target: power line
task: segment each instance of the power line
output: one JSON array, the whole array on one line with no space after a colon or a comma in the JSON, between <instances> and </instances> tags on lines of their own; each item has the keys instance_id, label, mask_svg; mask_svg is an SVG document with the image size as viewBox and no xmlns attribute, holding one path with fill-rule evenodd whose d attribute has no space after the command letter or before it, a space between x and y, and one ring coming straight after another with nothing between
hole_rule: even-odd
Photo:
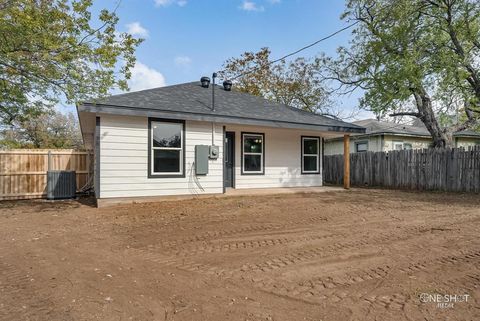
<instances>
[{"instance_id":1,"label":"power line","mask_svg":"<svg viewBox=\"0 0 480 321\"><path fill-rule=\"evenodd\" d=\"M268 65L265 66L269 66L280 61L297 54L301 52L318 44L319 43L329 39L342 32L352 27L358 23L360 21L357 21L353 23L334 32L318 40L299 49L284 56L274 60L266 64ZM237 75L230 79L230 80L234 80L251 73L261 68L266 67L264 66L260 67L256 67L243 73Z\"/></svg>"}]
</instances>

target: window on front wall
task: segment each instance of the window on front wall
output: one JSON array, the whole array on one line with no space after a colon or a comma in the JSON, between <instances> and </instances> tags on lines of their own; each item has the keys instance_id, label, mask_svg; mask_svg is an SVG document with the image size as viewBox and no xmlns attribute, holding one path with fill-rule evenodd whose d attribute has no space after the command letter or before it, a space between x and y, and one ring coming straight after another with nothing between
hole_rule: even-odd
<instances>
[{"instance_id":1,"label":"window on front wall","mask_svg":"<svg viewBox=\"0 0 480 321\"><path fill-rule=\"evenodd\" d=\"M412 144L410 143L404 143L403 148L406 150L411 150L412 148Z\"/></svg>"},{"instance_id":2,"label":"window on front wall","mask_svg":"<svg viewBox=\"0 0 480 321\"><path fill-rule=\"evenodd\" d=\"M302 162L302 174L319 173L319 161L320 139L317 137L302 137L302 156L301 154Z\"/></svg>"},{"instance_id":3,"label":"window on front wall","mask_svg":"<svg viewBox=\"0 0 480 321\"><path fill-rule=\"evenodd\" d=\"M150 176L156 177L175 176L184 176L184 121L150 120L150 139L149 143L150 151L150 158L149 162L150 172Z\"/></svg>"},{"instance_id":4,"label":"window on front wall","mask_svg":"<svg viewBox=\"0 0 480 321\"><path fill-rule=\"evenodd\" d=\"M264 174L264 134L248 133L242 133L242 174Z\"/></svg>"},{"instance_id":5,"label":"window on front wall","mask_svg":"<svg viewBox=\"0 0 480 321\"><path fill-rule=\"evenodd\" d=\"M355 151L358 152L364 152L368 151L368 142L364 141L366 142L359 142L355 143Z\"/></svg>"}]
</instances>

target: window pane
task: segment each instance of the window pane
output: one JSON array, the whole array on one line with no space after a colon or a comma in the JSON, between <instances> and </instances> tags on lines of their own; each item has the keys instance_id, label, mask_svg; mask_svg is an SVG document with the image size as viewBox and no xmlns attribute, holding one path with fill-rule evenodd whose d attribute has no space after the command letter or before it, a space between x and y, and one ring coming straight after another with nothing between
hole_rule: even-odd
<instances>
[{"instance_id":1,"label":"window pane","mask_svg":"<svg viewBox=\"0 0 480 321\"><path fill-rule=\"evenodd\" d=\"M178 123L156 122L152 122L153 140L153 147L172 147L181 148L181 133L183 125Z\"/></svg>"},{"instance_id":2,"label":"window pane","mask_svg":"<svg viewBox=\"0 0 480 321\"><path fill-rule=\"evenodd\" d=\"M304 165L304 171L318 171L317 164L317 156L305 156L303 157Z\"/></svg>"},{"instance_id":3,"label":"window pane","mask_svg":"<svg viewBox=\"0 0 480 321\"><path fill-rule=\"evenodd\" d=\"M368 144L366 143L359 143L355 146L357 146L357 152L364 152L368 150Z\"/></svg>"},{"instance_id":4,"label":"window pane","mask_svg":"<svg viewBox=\"0 0 480 321\"><path fill-rule=\"evenodd\" d=\"M316 139L304 139L304 154L318 154L318 140Z\"/></svg>"},{"instance_id":5,"label":"window pane","mask_svg":"<svg viewBox=\"0 0 480 321\"><path fill-rule=\"evenodd\" d=\"M244 152L251 153L262 153L262 137L260 136L253 136L245 135L244 138Z\"/></svg>"},{"instance_id":6,"label":"window pane","mask_svg":"<svg viewBox=\"0 0 480 321\"><path fill-rule=\"evenodd\" d=\"M153 164L153 171L157 173L176 173L180 172L180 154L181 154L179 150L153 150L154 155Z\"/></svg>"},{"instance_id":7,"label":"window pane","mask_svg":"<svg viewBox=\"0 0 480 321\"><path fill-rule=\"evenodd\" d=\"M407 150L411 150L412 148L412 144L408 143L405 143L404 145L404 149Z\"/></svg>"},{"instance_id":8,"label":"window pane","mask_svg":"<svg viewBox=\"0 0 480 321\"><path fill-rule=\"evenodd\" d=\"M254 171L258 172L262 170L262 168L261 155L244 155L244 171L246 172L250 171Z\"/></svg>"}]
</instances>

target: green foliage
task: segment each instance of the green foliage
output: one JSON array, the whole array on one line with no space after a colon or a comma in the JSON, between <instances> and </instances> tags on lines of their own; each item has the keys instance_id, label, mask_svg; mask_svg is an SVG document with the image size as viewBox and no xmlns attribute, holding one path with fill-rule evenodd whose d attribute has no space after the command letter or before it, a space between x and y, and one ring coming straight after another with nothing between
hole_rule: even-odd
<instances>
[{"instance_id":1,"label":"green foliage","mask_svg":"<svg viewBox=\"0 0 480 321\"><path fill-rule=\"evenodd\" d=\"M259 52L255 53L251 52L245 52L238 58L233 58L229 59L224 63L223 70L220 74L223 79L232 79L241 74L245 75L234 79L234 89L248 93L304 110L314 112L338 116L338 112L332 109L329 92L325 87L319 75L320 66L320 59L314 59L310 60L303 58L299 58L291 62L281 61L275 64L270 64L270 50L267 48L262 48Z\"/></svg>"},{"instance_id":2,"label":"green foliage","mask_svg":"<svg viewBox=\"0 0 480 321\"><path fill-rule=\"evenodd\" d=\"M438 141L445 139L452 131L472 127L480 121L480 62L478 58L480 54L480 2L471 0L348 0L343 19L357 22L349 47L339 48L339 60L328 59L325 61L328 71L334 70L333 77L349 88L361 88L366 92L360 104L381 116L396 111L407 112L420 118ZM438 115L452 115L459 111L464 112L466 120L462 123L451 124L450 128L440 129Z\"/></svg>"},{"instance_id":3,"label":"green foliage","mask_svg":"<svg viewBox=\"0 0 480 321\"><path fill-rule=\"evenodd\" d=\"M9 125L37 116L43 111L62 100L71 103L106 95L113 88L127 89L126 81L130 76L130 70L135 64L135 50L141 41L126 33L117 33L116 28L118 18L114 12L102 10L97 20L92 23L92 15L89 10L93 0L62 0L46 1L24 0L0 0L0 124Z\"/></svg>"},{"instance_id":4,"label":"green foliage","mask_svg":"<svg viewBox=\"0 0 480 321\"><path fill-rule=\"evenodd\" d=\"M12 127L1 132L2 139L0 139L0 148L10 149L21 148L54 148L81 149L83 144L77 119L72 113L66 114L52 111L25 120Z\"/></svg>"}]
</instances>

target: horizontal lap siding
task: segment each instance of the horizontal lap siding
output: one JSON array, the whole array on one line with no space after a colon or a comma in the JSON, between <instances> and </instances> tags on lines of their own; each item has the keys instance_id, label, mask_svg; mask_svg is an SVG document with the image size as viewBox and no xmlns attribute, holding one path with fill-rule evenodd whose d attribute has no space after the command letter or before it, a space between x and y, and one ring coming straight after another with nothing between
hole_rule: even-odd
<instances>
[{"instance_id":1,"label":"horizontal lap siding","mask_svg":"<svg viewBox=\"0 0 480 321\"><path fill-rule=\"evenodd\" d=\"M195 176L193 171L195 145L211 145L212 135L212 123L187 121L185 125L186 136L185 157L185 178L148 178L148 119L143 117L136 117L101 115L101 131L100 158L101 162L100 181L100 198L119 197L130 197L218 193L223 193L223 170L222 166L223 144L223 128L220 124L215 126L215 144L220 146L220 157L216 160L209 160L209 174L205 176Z\"/></svg>"},{"instance_id":2,"label":"horizontal lap siding","mask_svg":"<svg viewBox=\"0 0 480 321\"><path fill-rule=\"evenodd\" d=\"M322 176L321 141L320 144L320 174L301 174L301 136L322 136L317 132L283 129L265 128L265 127L245 129L239 126L227 126L226 131L235 131L235 188L241 189L248 188L262 188L295 187L322 186ZM265 133L265 175L241 175L241 132Z\"/></svg>"}]
</instances>

